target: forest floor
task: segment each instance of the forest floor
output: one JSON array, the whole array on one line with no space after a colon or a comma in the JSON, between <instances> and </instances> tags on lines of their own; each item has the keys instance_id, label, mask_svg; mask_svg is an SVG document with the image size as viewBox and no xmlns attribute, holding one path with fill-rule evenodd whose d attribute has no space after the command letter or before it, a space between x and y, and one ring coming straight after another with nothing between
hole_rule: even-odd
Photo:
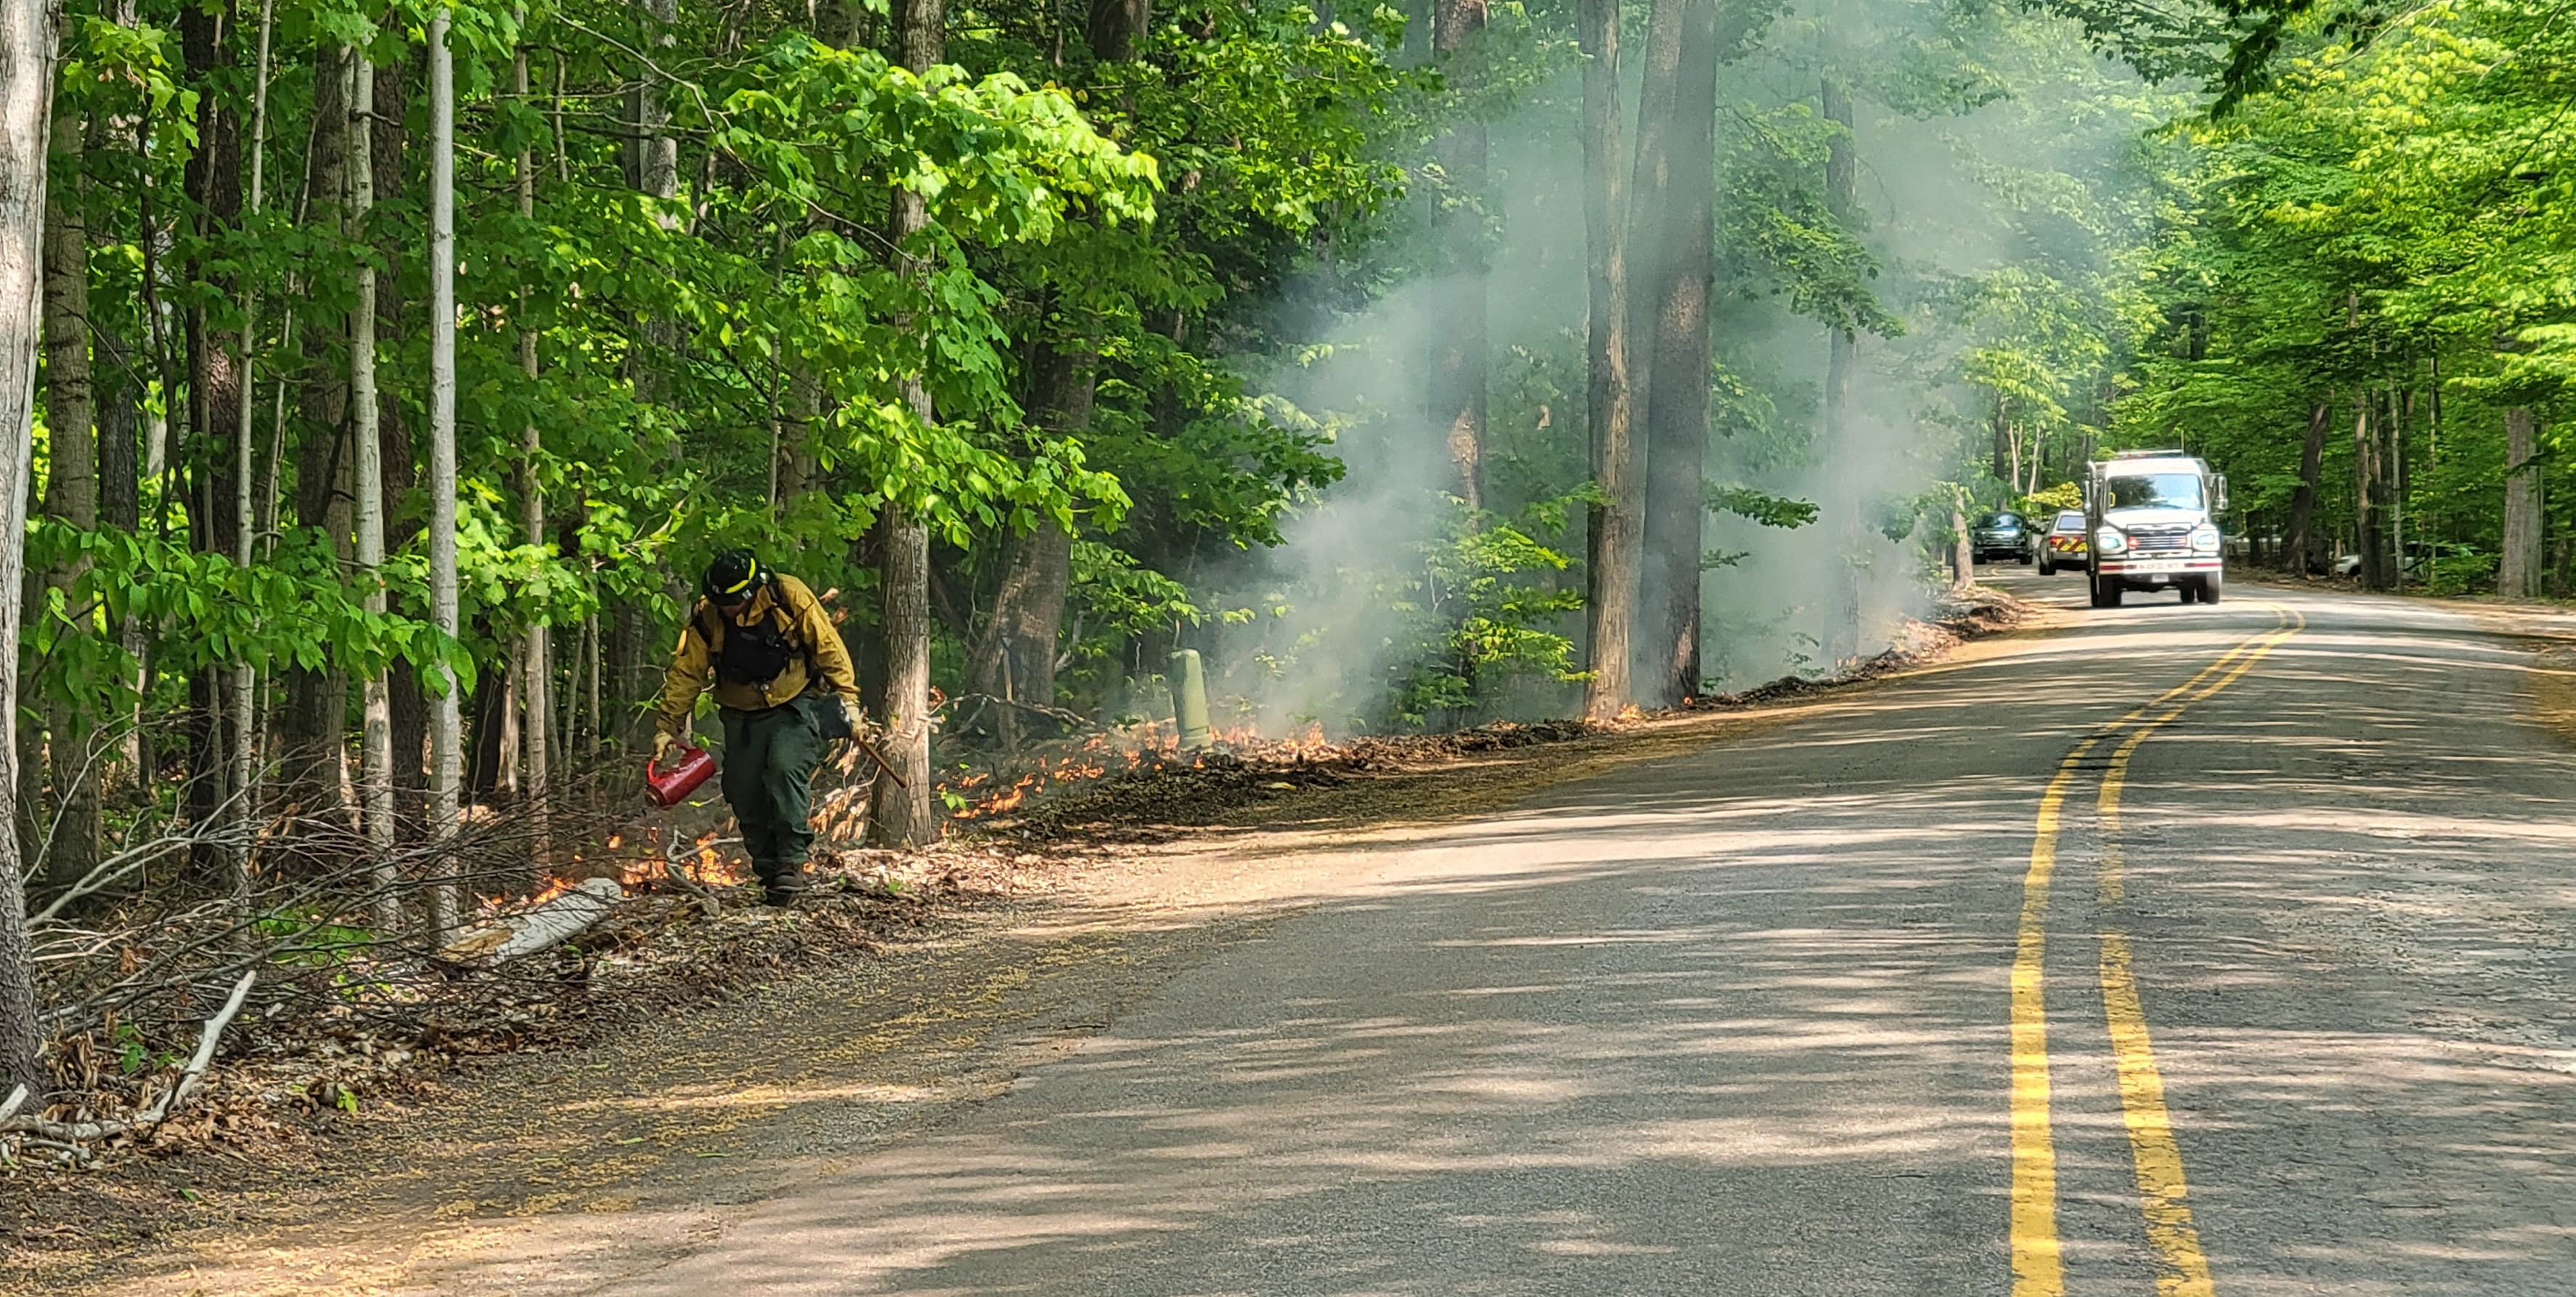
<instances>
[{"instance_id":1,"label":"forest floor","mask_svg":"<svg viewBox=\"0 0 2576 1297\"><path fill-rule=\"evenodd\" d=\"M762 910L738 889L716 915L676 894L630 899L590 951L552 964L557 976L494 978L460 989L421 1033L395 1040L349 1026L320 1042L232 1040L194 1116L147 1147L104 1150L95 1163L10 1167L0 1181L10 1246L0 1249L0 1292L50 1294L127 1288L139 1265L161 1276L204 1272L208 1291L376 1292L454 1257L519 1247L508 1222L575 1211L670 1222L674 1249L697 1227L682 1204L755 1200L773 1189L787 1156L845 1155L999 1091L1028 1066L1065 1049L1176 970L1293 911L1332 874L1367 868L1360 844L1429 831L1522 801L1538 790L1768 728L1910 671L2043 629L2063 610L1991 594L1914 628L1903 647L1832 682L1792 679L1614 726L1499 724L1457 734L1354 741L1276 757L1166 767L1081 786L924 853L846 852L821 869L817 891L792 912ZM532 1253L519 1281L534 1289L582 1271L578 1252ZM281 1267L266 1240L291 1236L298 1261Z\"/></svg>"}]
</instances>

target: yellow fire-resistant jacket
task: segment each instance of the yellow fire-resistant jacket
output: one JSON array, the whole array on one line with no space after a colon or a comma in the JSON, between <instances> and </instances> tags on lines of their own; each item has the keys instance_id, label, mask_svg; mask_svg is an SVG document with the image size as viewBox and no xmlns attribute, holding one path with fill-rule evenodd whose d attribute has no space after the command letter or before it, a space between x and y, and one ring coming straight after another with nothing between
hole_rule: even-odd
<instances>
[{"instance_id":1,"label":"yellow fire-resistant jacket","mask_svg":"<svg viewBox=\"0 0 2576 1297\"><path fill-rule=\"evenodd\" d=\"M699 695L712 688L719 706L753 712L783 705L804 693L812 682L812 668L819 668L824 684L839 696L853 718L859 716L858 685L852 661L834 624L808 586L793 576L778 575L774 587L780 597L773 601L771 585L760 586L751 602L731 622L752 627L762 618L778 618L792 650L789 663L766 687L717 680L715 666L721 651L724 615L704 599L692 607L667 672L658 714L661 732L686 739ZM704 631L710 625L717 629L712 644Z\"/></svg>"}]
</instances>

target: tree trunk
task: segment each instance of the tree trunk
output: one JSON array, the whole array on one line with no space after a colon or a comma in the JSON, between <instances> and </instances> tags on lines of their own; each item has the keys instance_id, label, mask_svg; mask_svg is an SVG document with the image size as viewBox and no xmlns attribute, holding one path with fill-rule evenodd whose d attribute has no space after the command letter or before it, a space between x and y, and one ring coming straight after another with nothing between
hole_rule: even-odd
<instances>
[{"instance_id":1,"label":"tree trunk","mask_svg":"<svg viewBox=\"0 0 2576 1297\"><path fill-rule=\"evenodd\" d=\"M1826 378L1822 396L1827 490L1824 527L1829 575L1823 644L1828 662L1838 665L1860 654L1860 586L1852 564L1864 533L1859 513L1857 482L1860 466L1851 414L1857 339L1851 329L1829 328ZM1855 117L1847 91L1839 80L1829 74L1820 85L1820 106L1826 120L1840 128L1830 141L1825 168L1827 202L1837 219L1850 221L1857 211L1857 153L1853 132Z\"/></svg>"},{"instance_id":2,"label":"tree trunk","mask_svg":"<svg viewBox=\"0 0 2576 1297\"><path fill-rule=\"evenodd\" d=\"M889 500L879 518L875 545L882 595L879 632L886 684L884 753L892 769L879 773L870 800L870 838L878 847L909 847L933 841L940 833L931 798L929 690L930 674L929 538L926 525ZM944 0L902 0L897 17L901 63L917 73L944 59ZM909 276L925 273L908 246L928 222L921 196L899 188L893 196L890 234L899 268ZM927 424L936 417L923 377L916 374L902 380L903 393L915 416Z\"/></svg>"},{"instance_id":3,"label":"tree trunk","mask_svg":"<svg viewBox=\"0 0 2576 1297\"><path fill-rule=\"evenodd\" d=\"M62 113L52 122L53 172L49 181L44 255L46 374L50 458L45 512L84 532L98 523L98 484L90 339L90 315L83 179L84 122L74 113ZM61 699L48 699L45 708L53 796L58 808L44 864L48 882L63 886L84 877L96 859L101 819L92 739L96 718L76 717ZM63 564L46 575L49 586L63 595L67 609L85 564ZM76 619L58 628L65 637L81 634L87 619Z\"/></svg>"},{"instance_id":4,"label":"tree trunk","mask_svg":"<svg viewBox=\"0 0 2576 1297\"><path fill-rule=\"evenodd\" d=\"M1488 420L1488 292L1484 230L1488 132L1482 120L1467 116L1454 125L1436 148L1448 188L1448 206L1440 221L1451 270L1442 287L1443 303L1431 361L1429 413L1435 426L1443 427L1452 471L1451 490L1471 507L1483 508L1483 462ZM1435 60L1449 59L1487 25L1487 0L1434 0L1432 46ZM1473 89L1460 79L1459 89Z\"/></svg>"},{"instance_id":5,"label":"tree trunk","mask_svg":"<svg viewBox=\"0 0 2576 1297\"><path fill-rule=\"evenodd\" d=\"M1657 0L1649 39L1675 41L1673 52L1650 51L1648 77L1666 66L1670 82L1662 128L1642 123L1640 165L1663 176L1662 213L1643 304L1652 322L1653 356L1646 382L1648 470L1640 623L1643 645L1637 692L1656 706L1675 706L1699 691L1699 647L1705 463L1708 435L1714 220L1715 83L1718 54L1715 0ZM1641 179L1637 198L1645 202L1647 186Z\"/></svg>"},{"instance_id":6,"label":"tree trunk","mask_svg":"<svg viewBox=\"0 0 2576 1297\"><path fill-rule=\"evenodd\" d=\"M1003 574L994 599L993 613L973 654L971 689L989 697L1042 706L1053 706L1059 640L1069 588L1073 535L1048 518L1029 534L1012 536L1006 545ZM1054 437L1077 439L1088 429L1094 404L1096 355L1086 350L1068 353L1042 347L1038 365L1036 403L1042 431ZM998 731L1006 748L1016 749L1021 718L1011 706L995 707Z\"/></svg>"},{"instance_id":7,"label":"tree trunk","mask_svg":"<svg viewBox=\"0 0 2576 1297\"><path fill-rule=\"evenodd\" d=\"M1964 488L1954 486L1950 525L1953 541L1950 563L1954 591L1964 593L1975 590L1974 552L1967 519L1966 494Z\"/></svg>"},{"instance_id":8,"label":"tree trunk","mask_svg":"<svg viewBox=\"0 0 2576 1297\"><path fill-rule=\"evenodd\" d=\"M525 676L522 688L522 763L531 833L532 884L541 886L549 873L551 853L550 833L549 738L553 724L552 653L549 624L541 612L531 616L520 650ZM523 426L519 475L523 543L542 549L547 539L541 469L543 448L539 427L533 420ZM527 299L524 291L520 298L519 356L522 373L533 391L538 374L538 331L526 323ZM531 151L521 151L516 166L517 196L522 220L534 223L534 160ZM529 92L529 54L523 45L514 59L514 87L524 101Z\"/></svg>"},{"instance_id":9,"label":"tree trunk","mask_svg":"<svg viewBox=\"0 0 2576 1297\"><path fill-rule=\"evenodd\" d=\"M1086 36L1096 59L1105 62L1124 62L1132 57L1150 23L1150 0L1091 0Z\"/></svg>"},{"instance_id":10,"label":"tree trunk","mask_svg":"<svg viewBox=\"0 0 2576 1297\"><path fill-rule=\"evenodd\" d=\"M2302 446L2299 481L2292 498L2286 539L2287 563L2296 572L2314 574L2325 569L2325 537L2315 524L2320 497L2322 454L2331 415L2331 404L2321 401L2313 405Z\"/></svg>"},{"instance_id":11,"label":"tree trunk","mask_svg":"<svg viewBox=\"0 0 2576 1297\"><path fill-rule=\"evenodd\" d=\"M2506 472L2503 529L2498 576L2498 594L2524 598L2538 596L2542 569L2544 504L2542 472L2533 459L2537 453L2537 415L2531 407L2513 407L2506 412Z\"/></svg>"},{"instance_id":12,"label":"tree trunk","mask_svg":"<svg viewBox=\"0 0 2576 1297\"><path fill-rule=\"evenodd\" d=\"M303 332L294 500L298 525L323 531L344 571L354 560L354 448L348 425L351 361L346 352L355 313L334 325L325 318L311 319ZM286 676L286 704L279 721L280 797L309 811L350 812L341 797L349 678L336 663L317 670L289 669ZM317 226L338 220L346 227L350 188L350 51L331 46L316 54L312 109L314 120L308 165Z\"/></svg>"},{"instance_id":13,"label":"tree trunk","mask_svg":"<svg viewBox=\"0 0 2576 1297\"><path fill-rule=\"evenodd\" d=\"M252 864L250 828L257 820L258 767L255 758L256 671L247 658L231 665L227 703L229 716L228 786L233 790L232 821L239 836L231 864L236 892L247 893ZM232 558L237 569L249 570L258 529L253 504L255 451L254 412L256 386L257 304L255 287L245 283L242 294L244 321L235 406L231 412L234 454ZM253 82L254 99L248 211L254 220L263 208L265 144L274 0L262 0Z\"/></svg>"},{"instance_id":14,"label":"tree trunk","mask_svg":"<svg viewBox=\"0 0 2576 1297\"><path fill-rule=\"evenodd\" d=\"M2386 542L2379 509L2380 491L2379 440L2373 427L2372 396L2366 388L2355 392L2354 454L2355 474L2355 541L2361 560L2359 575L2364 586L2374 589L2384 588L2390 583Z\"/></svg>"},{"instance_id":15,"label":"tree trunk","mask_svg":"<svg viewBox=\"0 0 2576 1297\"><path fill-rule=\"evenodd\" d=\"M381 573L385 550L384 487L376 375L377 277L371 260L361 258L355 272L355 302L350 321L350 379L348 399L354 449L355 563L364 609L380 616L388 608ZM374 861L377 921L381 932L389 935L400 928L399 879L391 860L396 838L394 807L394 747L389 682L382 671L364 679L359 789L365 832ZM350 233L353 241L364 243L376 187L373 132L375 69L364 51L353 52L347 133Z\"/></svg>"},{"instance_id":16,"label":"tree trunk","mask_svg":"<svg viewBox=\"0 0 2576 1297\"><path fill-rule=\"evenodd\" d=\"M430 382L429 555L430 614L433 627L452 639L459 634L460 600L457 545L456 346L454 187L454 96L449 10L432 8L427 32L431 135L429 189ZM434 707L431 731L430 830L433 842L452 842L459 828L462 737L458 676L444 660L435 669L442 686ZM441 945L456 928L459 914L458 859L442 854L430 890L429 943Z\"/></svg>"},{"instance_id":17,"label":"tree trunk","mask_svg":"<svg viewBox=\"0 0 2576 1297\"><path fill-rule=\"evenodd\" d=\"M233 288L231 279L200 259L227 228L237 225L243 203L238 115L225 111L226 96L213 91L233 67L228 4L220 8L182 7L178 25L188 84L199 88L197 145L185 164L182 181L195 227L184 275L203 292L191 293L184 318L188 394L185 426L190 438L170 458L185 466L190 544L198 552L228 555L234 547L230 470L202 450L227 443L230 419L240 400L239 336L217 324L206 303ZM208 825L218 822L233 788L225 692L215 681L224 669L209 665L191 685L191 771L183 801L190 822ZM197 869L217 877L239 869L239 861L206 848L191 856ZM243 880L233 876L226 884L237 891Z\"/></svg>"},{"instance_id":18,"label":"tree trunk","mask_svg":"<svg viewBox=\"0 0 2576 1297\"><path fill-rule=\"evenodd\" d=\"M22 603L14 596L24 582L24 527L31 473L33 400L42 327L40 319L47 174L47 120L54 77L55 32L52 7L34 0L0 1L0 593L0 644L15 646L20 639ZM25 925L24 863L14 834L0 830L0 1082L25 1085L37 1096L50 1091L50 1079L40 1059L33 962ZM0 827L15 822L19 759L12 726L0 725ZM0 717L15 717L18 709L18 653L0 651Z\"/></svg>"},{"instance_id":19,"label":"tree trunk","mask_svg":"<svg viewBox=\"0 0 2576 1297\"><path fill-rule=\"evenodd\" d=\"M1587 350L1587 416L1594 478L1603 500L1588 509L1586 591L1590 677L1585 690L1585 715L1596 721L1612 720L1634 700L1631 659L1643 531L1643 480L1634 431L1629 369L1626 160L1622 149L1619 0L1580 0L1578 18L1585 63L1582 108L1588 285Z\"/></svg>"}]
</instances>

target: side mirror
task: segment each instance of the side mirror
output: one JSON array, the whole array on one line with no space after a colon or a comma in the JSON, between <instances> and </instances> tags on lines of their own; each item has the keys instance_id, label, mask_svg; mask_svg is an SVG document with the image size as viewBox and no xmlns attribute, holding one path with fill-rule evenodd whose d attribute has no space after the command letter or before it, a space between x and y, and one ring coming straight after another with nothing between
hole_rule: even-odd
<instances>
[{"instance_id":1,"label":"side mirror","mask_svg":"<svg viewBox=\"0 0 2576 1297\"><path fill-rule=\"evenodd\" d=\"M2215 476L2215 508L2212 512L2226 512L2229 508L2229 485L2226 475L2220 474Z\"/></svg>"}]
</instances>

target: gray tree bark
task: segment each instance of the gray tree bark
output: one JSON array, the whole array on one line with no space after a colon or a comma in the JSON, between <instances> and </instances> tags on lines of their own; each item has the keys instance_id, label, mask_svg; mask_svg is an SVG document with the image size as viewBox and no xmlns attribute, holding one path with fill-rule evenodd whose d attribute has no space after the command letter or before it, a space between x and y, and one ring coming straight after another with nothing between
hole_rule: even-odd
<instances>
[{"instance_id":1,"label":"gray tree bark","mask_svg":"<svg viewBox=\"0 0 2576 1297\"><path fill-rule=\"evenodd\" d=\"M520 729L524 746L522 769L531 824L532 883L542 884L551 865L549 739L553 724L553 662L549 623L540 615L527 626L520 654L525 677L521 695L524 712ZM545 504L541 475L542 437L533 420L522 427L519 481L523 543L540 548L547 542ZM532 388L539 373L538 332L526 323L527 301L524 291L520 300L519 357L522 373ZM517 197L522 220L534 221L535 172L533 152L523 149L516 164ZM525 99L530 89L528 52L523 46L514 59L514 88Z\"/></svg>"},{"instance_id":2,"label":"gray tree bark","mask_svg":"<svg viewBox=\"0 0 2576 1297\"><path fill-rule=\"evenodd\" d=\"M1856 484L1860 465L1852 416L1857 338L1852 330L1835 326L1829 330L1823 413L1827 491L1823 533L1829 548L1829 583L1823 640L1827 661L1838 664L1856 657L1860 651L1860 601L1858 575L1852 565L1864 535ZM1852 103L1843 82L1828 74L1820 85L1820 105L1825 119L1840 128L1829 145L1825 169L1826 197L1835 216L1848 221L1856 214L1858 167Z\"/></svg>"},{"instance_id":3,"label":"gray tree bark","mask_svg":"<svg viewBox=\"0 0 2576 1297\"><path fill-rule=\"evenodd\" d=\"M1618 0L1579 0L1578 21L1584 55L1582 115L1588 286L1587 349L1587 416L1594 480L1604 500L1588 508L1586 584L1589 675L1585 691L1585 715L1596 721L1612 720L1634 700L1631 661L1643 532L1644 491L1634 430L1629 368L1627 158L1622 148L1621 54Z\"/></svg>"},{"instance_id":4,"label":"gray tree bark","mask_svg":"<svg viewBox=\"0 0 2576 1297\"><path fill-rule=\"evenodd\" d=\"M350 362L346 348L356 321L354 313L341 320L311 319L303 330L294 501L298 524L324 532L344 570L354 561L354 445L348 429ZM285 707L279 719L280 798L307 808L346 815L351 809L342 798L345 720L350 683L347 671L333 663L316 670L288 669ZM327 47L317 53L313 87L314 124L308 166L314 202L311 219L320 227L336 222L348 230L351 51Z\"/></svg>"},{"instance_id":5,"label":"gray tree bark","mask_svg":"<svg viewBox=\"0 0 2576 1297\"><path fill-rule=\"evenodd\" d=\"M2326 560L2325 534L2316 526L2316 513L2320 498L2322 454L2333 411L2329 402L2319 402L2312 406L2303 442L2298 482L2292 498L2286 539L2286 567L2306 575L2324 571Z\"/></svg>"},{"instance_id":6,"label":"gray tree bark","mask_svg":"<svg viewBox=\"0 0 2576 1297\"><path fill-rule=\"evenodd\" d=\"M870 839L878 847L911 847L937 839L940 829L931 798L929 689L931 620L927 526L890 501L877 523L876 549L882 596L879 631L885 686L885 756L891 769L879 773L871 794ZM925 71L944 59L944 0L902 0L897 15L900 62L911 71ZM890 234L898 263L908 275L924 271L905 247L928 223L921 196L900 188L894 194ZM915 373L902 381L903 395L917 416L927 424L937 416L924 377Z\"/></svg>"},{"instance_id":7,"label":"gray tree bark","mask_svg":"<svg viewBox=\"0 0 2576 1297\"><path fill-rule=\"evenodd\" d=\"M429 577L431 624L451 639L459 633L460 601L457 542L456 349L454 177L454 93L449 10L432 9L427 30L431 138L429 187L430 385ZM432 711L429 816L432 841L453 841L459 828L462 745L459 679L444 661L435 670L443 685ZM442 945L457 927L459 908L458 860L444 854L435 866L440 875L430 886L429 944Z\"/></svg>"},{"instance_id":8,"label":"gray tree bark","mask_svg":"<svg viewBox=\"0 0 2576 1297\"><path fill-rule=\"evenodd\" d=\"M1657 0L1649 25L1648 94L1659 118L1642 121L1636 202L1647 205L1649 171L1661 181L1648 292L1634 302L1651 326L1652 358L1645 381L1648 464L1644 557L1641 574L1638 695L1655 707L1675 706L1698 691L1705 463L1708 435L1714 220L1715 89L1719 52L1715 0ZM1667 83L1661 96L1654 93L1657 79Z\"/></svg>"},{"instance_id":9,"label":"gray tree bark","mask_svg":"<svg viewBox=\"0 0 2576 1297\"><path fill-rule=\"evenodd\" d=\"M44 255L46 374L50 458L45 512L77 529L94 530L98 521L98 486L85 215L82 175L86 125L77 114L62 113L53 122ZM48 882L63 886L83 878L96 861L101 819L92 725L81 723L61 699L50 699L44 708L55 807L44 865ZM86 564L63 563L47 574L47 584L68 602ZM80 620L60 627L65 636L82 634Z\"/></svg>"},{"instance_id":10,"label":"gray tree bark","mask_svg":"<svg viewBox=\"0 0 2576 1297\"><path fill-rule=\"evenodd\" d=\"M49 114L54 76L55 36L53 9L41 0L0 0L0 591L17 592L24 581L24 529L32 464L32 422L41 322ZM41 1095L52 1088L40 1059L33 963L25 925L24 863L14 833L0 831L0 1078ZM15 822L19 759L13 726L0 725L0 826ZM16 716L18 706L18 654L0 651L0 717ZM0 644L18 644L23 604L13 595L0 598Z\"/></svg>"},{"instance_id":11,"label":"gray tree bark","mask_svg":"<svg viewBox=\"0 0 2576 1297\"><path fill-rule=\"evenodd\" d=\"M2543 561L2544 502L2542 473L2534 458L2537 452L2537 412L2529 407L2513 407L2506 412L2506 476L2503 527L2497 593L2510 597L2536 597L2540 592Z\"/></svg>"},{"instance_id":12,"label":"gray tree bark","mask_svg":"<svg viewBox=\"0 0 2576 1297\"><path fill-rule=\"evenodd\" d=\"M1027 535L1013 535L1006 543L1003 572L991 615L972 657L971 686L974 692L1017 702L1051 707L1055 700L1056 662L1070 579L1073 535L1049 518ZM1047 435L1078 438L1089 426L1096 392L1095 355L1083 349L1069 353L1042 349L1036 401L1039 426ZM1020 719L1012 707L998 708L997 728L1006 747L1016 749Z\"/></svg>"},{"instance_id":13,"label":"gray tree bark","mask_svg":"<svg viewBox=\"0 0 2576 1297\"><path fill-rule=\"evenodd\" d=\"M362 257L355 271L355 303L350 320L348 400L354 448L355 564L365 610L380 615L388 608L380 573L385 554L384 486L376 373L377 275L371 261ZM399 883L392 861L395 833L391 696L385 673L377 672L364 680L359 789L365 832L376 867L377 921L383 933L400 930ZM375 194L373 131L375 68L363 51L352 51L347 130L350 238L363 245Z\"/></svg>"}]
</instances>

